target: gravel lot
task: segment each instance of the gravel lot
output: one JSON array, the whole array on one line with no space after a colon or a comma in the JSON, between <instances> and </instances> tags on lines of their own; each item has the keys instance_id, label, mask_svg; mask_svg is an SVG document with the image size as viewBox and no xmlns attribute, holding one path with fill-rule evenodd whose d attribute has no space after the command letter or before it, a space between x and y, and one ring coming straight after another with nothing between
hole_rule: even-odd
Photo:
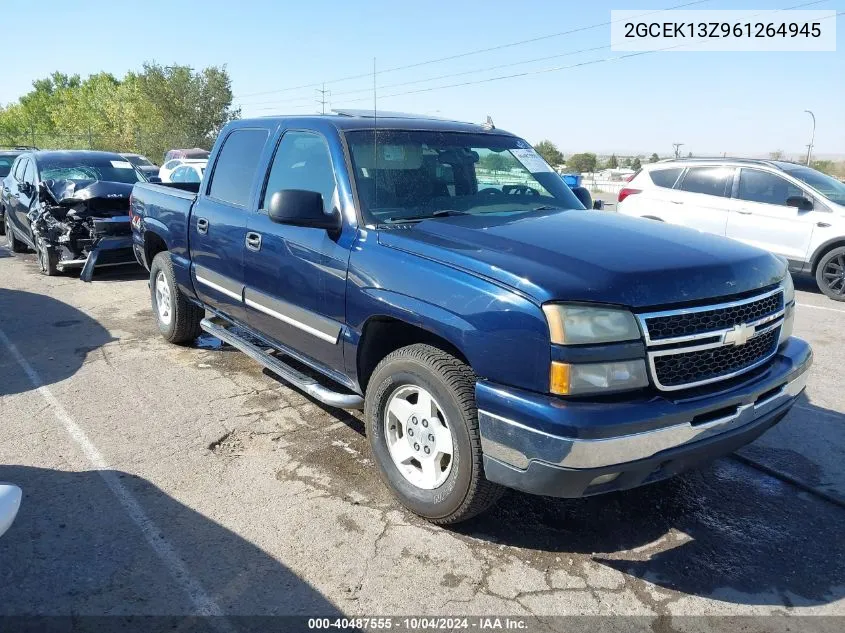
<instances>
[{"instance_id":1,"label":"gravel lot","mask_svg":"<svg viewBox=\"0 0 845 633\"><path fill-rule=\"evenodd\" d=\"M376 476L359 414L329 409L278 382L239 352L203 337L192 347L173 347L159 337L150 308L146 277L140 270L98 274L91 285L70 277L47 278L38 274L34 255L12 255L3 247L0 254L0 478L22 486L25 498L17 521L0 542L0 615L218 615L224 630L238 630L243 615L526 615L531 630L572 630L572 621L552 618L557 615L623 615L638 619L581 621L585 627L660 630L736 630L736 621L685 616L845 615L845 395L843 383L845 304L833 303L799 279L796 333L814 344L816 361L806 395L785 421L752 446L701 471L632 492L570 502L508 493L493 511L454 530L433 527L400 509ZM761 617L741 621L745 630L841 630L843 619L803 618L801 624Z\"/></svg>"}]
</instances>

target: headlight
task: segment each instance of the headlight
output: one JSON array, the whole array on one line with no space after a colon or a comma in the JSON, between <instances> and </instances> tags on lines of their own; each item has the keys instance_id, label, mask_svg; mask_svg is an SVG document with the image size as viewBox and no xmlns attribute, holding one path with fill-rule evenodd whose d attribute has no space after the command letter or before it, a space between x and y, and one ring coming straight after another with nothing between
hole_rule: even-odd
<instances>
[{"instance_id":1,"label":"headlight","mask_svg":"<svg viewBox=\"0 0 845 633\"><path fill-rule=\"evenodd\" d=\"M793 331L795 311L795 293L794 284L790 273L788 271L782 283L784 302L784 306L785 310L783 323L781 327L779 339L779 344L783 343L792 335Z\"/></svg>"},{"instance_id":2,"label":"headlight","mask_svg":"<svg viewBox=\"0 0 845 633\"><path fill-rule=\"evenodd\" d=\"M648 378L644 359L603 363L572 364L553 361L551 366L550 379L550 390L552 394L573 396L632 390L648 386Z\"/></svg>"},{"instance_id":3,"label":"headlight","mask_svg":"<svg viewBox=\"0 0 845 633\"><path fill-rule=\"evenodd\" d=\"M633 314L627 310L589 306L557 304L547 304L542 307L547 318L552 344L593 344L637 340L641 338L640 332Z\"/></svg>"}]
</instances>

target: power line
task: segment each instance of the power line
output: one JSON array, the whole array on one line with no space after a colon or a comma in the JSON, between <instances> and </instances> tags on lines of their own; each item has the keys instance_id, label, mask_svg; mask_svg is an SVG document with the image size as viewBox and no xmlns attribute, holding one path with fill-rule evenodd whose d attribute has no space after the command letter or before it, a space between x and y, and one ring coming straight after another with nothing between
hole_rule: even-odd
<instances>
[{"instance_id":1,"label":"power line","mask_svg":"<svg viewBox=\"0 0 845 633\"><path fill-rule=\"evenodd\" d=\"M685 47L686 43L645 51L639 51L617 56L590 60L569 65L532 70L511 74L470 81L405 91L381 96L382 99L412 94L417 94L439 90L480 84L553 72L601 63L611 62L652 53L660 52ZM821 3L828 0L815 0L805 3L776 10L783 11L795 9ZM603 46L590 49L584 49L564 54L565 55L605 48L610 48L610 46ZM367 101L368 97L349 99L344 101L348 103ZM432 81L436 79L460 75L465 73L456 73L452 75L430 78L425 81ZM275 110L274 106L264 108L255 108L259 110ZM363 91L349 91L345 93L335 93L338 95L351 93ZM404 84L420 83L413 81ZM829 17L836 17L844 12ZM498 67L491 67L486 70L494 69ZM507 64L501 66L515 65L517 64Z\"/></svg>"},{"instance_id":2,"label":"power line","mask_svg":"<svg viewBox=\"0 0 845 633\"><path fill-rule=\"evenodd\" d=\"M486 53L563 36L607 26L618 21L607 21L564 31L532 38L469 51L448 56L380 70L377 74L381 74L414 68L436 63L453 60L479 54ZM241 94L239 97L247 97L286 92L308 88L319 87L322 82L311 83L272 90ZM681 4L636 15L625 19L632 19L672 10L707 3L713 0L696 0ZM370 72L337 78L324 83L332 84L355 79L368 78L373 74Z\"/></svg>"}]
</instances>

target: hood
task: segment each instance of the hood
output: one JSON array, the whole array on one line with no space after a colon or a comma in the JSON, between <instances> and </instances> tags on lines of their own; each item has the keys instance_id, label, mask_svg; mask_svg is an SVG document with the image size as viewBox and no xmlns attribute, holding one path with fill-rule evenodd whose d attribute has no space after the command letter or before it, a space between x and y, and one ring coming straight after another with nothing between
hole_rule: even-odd
<instances>
[{"instance_id":1,"label":"hood","mask_svg":"<svg viewBox=\"0 0 845 633\"><path fill-rule=\"evenodd\" d=\"M515 288L538 301L559 300L608 303L638 308L698 301L739 294L777 283L787 271L784 261L762 250L725 238L655 221L627 217L605 212L572 210L535 212L508 216L488 215L446 217L379 230L379 243L483 276Z\"/></svg>"},{"instance_id":2,"label":"hood","mask_svg":"<svg viewBox=\"0 0 845 633\"><path fill-rule=\"evenodd\" d=\"M128 207L128 200L132 192L133 184L109 181L87 180L48 180L44 182L56 205L64 206L73 206L83 202L96 199L117 201L125 200Z\"/></svg>"}]
</instances>

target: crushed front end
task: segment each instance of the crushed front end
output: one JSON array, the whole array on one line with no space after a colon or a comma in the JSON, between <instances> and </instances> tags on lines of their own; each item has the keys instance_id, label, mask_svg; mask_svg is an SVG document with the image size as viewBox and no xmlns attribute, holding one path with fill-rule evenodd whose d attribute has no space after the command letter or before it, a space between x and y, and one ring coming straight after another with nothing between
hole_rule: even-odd
<instances>
[{"instance_id":1,"label":"crushed front end","mask_svg":"<svg viewBox=\"0 0 845 633\"><path fill-rule=\"evenodd\" d=\"M57 180L43 183L39 202L28 214L43 267L53 262L60 272L82 267L81 280L91 281L95 267L134 264L135 260L132 249L131 231L128 213L132 184L100 181Z\"/></svg>"}]
</instances>

